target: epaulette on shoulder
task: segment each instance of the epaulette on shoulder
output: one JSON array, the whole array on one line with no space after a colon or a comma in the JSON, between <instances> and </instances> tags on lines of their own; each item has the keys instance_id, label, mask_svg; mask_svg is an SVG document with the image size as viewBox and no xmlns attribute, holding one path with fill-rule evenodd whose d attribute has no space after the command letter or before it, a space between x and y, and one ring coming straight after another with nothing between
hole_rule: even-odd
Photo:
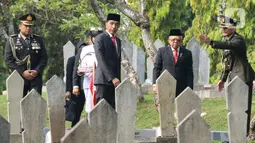
<instances>
[{"instance_id":1,"label":"epaulette on shoulder","mask_svg":"<svg viewBox=\"0 0 255 143\"><path fill-rule=\"evenodd\" d=\"M10 37L15 37L19 35L17 34L12 34L14 35L10 35Z\"/></svg>"},{"instance_id":2,"label":"epaulette on shoulder","mask_svg":"<svg viewBox=\"0 0 255 143\"><path fill-rule=\"evenodd\" d=\"M33 36L37 37L41 37L39 35L35 34L33 34Z\"/></svg>"}]
</instances>

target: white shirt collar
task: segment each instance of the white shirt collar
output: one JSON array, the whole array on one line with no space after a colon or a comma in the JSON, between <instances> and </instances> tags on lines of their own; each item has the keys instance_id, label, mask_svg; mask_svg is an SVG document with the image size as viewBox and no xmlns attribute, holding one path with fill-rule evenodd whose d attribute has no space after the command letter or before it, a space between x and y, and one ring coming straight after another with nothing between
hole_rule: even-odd
<instances>
[{"instance_id":1,"label":"white shirt collar","mask_svg":"<svg viewBox=\"0 0 255 143\"><path fill-rule=\"evenodd\" d=\"M25 40L26 38L30 39L30 36L27 37L25 36L21 33L18 34Z\"/></svg>"},{"instance_id":2,"label":"white shirt collar","mask_svg":"<svg viewBox=\"0 0 255 143\"><path fill-rule=\"evenodd\" d=\"M109 35L110 37L114 36L106 30L106 31Z\"/></svg>"},{"instance_id":3,"label":"white shirt collar","mask_svg":"<svg viewBox=\"0 0 255 143\"><path fill-rule=\"evenodd\" d=\"M170 46L173 52L174 52L175 49L174 48ZM177 51L178 49L178 54L180 50L180 47L178 47Z\"/></svg>"}]
</instances>

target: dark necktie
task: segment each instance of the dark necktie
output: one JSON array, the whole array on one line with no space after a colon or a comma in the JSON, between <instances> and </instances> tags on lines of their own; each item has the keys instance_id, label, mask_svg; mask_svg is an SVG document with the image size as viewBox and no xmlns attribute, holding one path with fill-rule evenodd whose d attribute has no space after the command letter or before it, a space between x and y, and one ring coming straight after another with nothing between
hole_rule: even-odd
<instances>
[{"instance_id":1,"label":"dark necktie","mask_svg":"<svg viewBox=\"0 0 255 143\"><path fill-rule=\"evenodd\" d=\"M30 45L30 40L27 36L27 38L25 38L25 41L27 45Z\"/></svg>"}]
</instances>

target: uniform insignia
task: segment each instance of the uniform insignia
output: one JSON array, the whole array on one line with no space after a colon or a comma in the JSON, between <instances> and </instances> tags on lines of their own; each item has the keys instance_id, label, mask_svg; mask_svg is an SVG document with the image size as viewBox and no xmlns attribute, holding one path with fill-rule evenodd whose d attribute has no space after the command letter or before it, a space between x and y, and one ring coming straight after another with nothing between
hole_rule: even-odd
<instances>
[{"instance_id":1,"label":"uniform insignia","mask_svg":"<svg viewBox=\"0 0 255 143\"><path fill-rule=\"evenodd\" d=\"M38 50L36 50L37 55L38 54Z\"/></svg>"},{"instance_id":2,"label":"uniform insignia","mask_svg":"<svg viewBox=\"0 0 255 143\"><path fill-rule=\"evenodd\" d=\"M20 42L20 38L17 38L15 45L18 46L22 46L22 43Z\"/></svg>"},{"instance_id":3,"label":"uniform insignia","mask_svg":"<svg viewBox=\"0 0 255 143\"><path fill-rule=\"evenodd\" d=\"M222 24L223 23L225 23L225 18L223 16L221 19Z\"/></svg>"},{"instance_id":4,"label":"uniform insignia","mask_svg":"<svg viewBox=\"0 0 255 143\"><path fill-rule=\"evenodd\" d=\"M26 19L29 21L32 21L32 16L28 15Z\"/></svg>"},{"instance_id":5,"label":"uniform insignia","mask_svg":"<svg viewBox=\"0 0 255 143\"><path fill-rule=\"evenodd\" d=\"M9 37L15 37L19 35L16 34L14 34Z\"/></svg>"},{"instance_id":6,"label":"uniform insignia","mask_svg":"<svg viewBox=\"0 0 255 143\"><path fill-rule=\"evenodd\" d=\"M39 43L34 39L31 45L32 45L32 49L38 49L36 50L41 49Z\"/></svg>"}]
</instances>

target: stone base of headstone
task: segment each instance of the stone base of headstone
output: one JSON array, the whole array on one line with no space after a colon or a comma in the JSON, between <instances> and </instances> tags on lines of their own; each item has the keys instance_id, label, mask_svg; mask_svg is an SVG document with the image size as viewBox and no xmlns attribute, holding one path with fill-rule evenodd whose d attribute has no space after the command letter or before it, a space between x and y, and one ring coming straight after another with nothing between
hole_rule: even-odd
<instances>
[{"instance_id":1,"label":"stone base of headstone","mask_svg":"<svg viewBox=\"0 0 255 143\"><path fill-rule=\"evenodd\" d=\"M220 141L225 142L229 141L228 135L228 131L211 131L211 133L213 141Z\"/></svg>"},{"instance_id":2,"label":"stone base of headstone","mask_svg":"<svg viewBox=\"0 0 255 143\"><path fill-rule=\"evenodd\" d=\"M143 85L142 83L142 87L141 85L142 89L141 93L143 94L147 94L147 93L152 91L152 84L148 83L144 83Z\"/></svg>"},{"instance_id":3,"label":"stone base of headstone","mask_svg":"<svg viewBox=\"0 0 255 143\"><path fill-rule=\"evenodd\" d=\"M208 98L223 98L224 96L224 91L220 92L217 89L217 85L207 84L205 85L196 85L193 90L194 90L194 91L201 99Z\"/></svg>"},{"instance_id":4,"label":"stone base of headstone","mask_svg":"<svg viewBox=\"0 0 255 143\"><path fill-rule=\"evenodd\" d=\"M157 139L157 143L177 143L177 137L158 137Z\"/></svg>"},{"instance_id":5,"label":"stone base of headstone","mask_svg":"<svg viewBox=\"0 0 255 143\"><path fill-rule=\"evenodd\" d=\"M155 129L145 129L141 130L135 130L135 140L137 141L141 141L152 142L156 141L155 138L156 138L156 134L157 134Z\"/></svg>"},{"instance_id":6,"label":"stone base of headstone","mask_svg":"<svg viewBox=\"0 0 255 143\"><path fill-rule=\"evenodd\" d=\"M22 135L20 134L10 134L10 143L22 143Z\"/></svg>"},{"instance_id":7,"label":"stone base of headstone","mask_svg":"<svg viewBox=\"0 0 255 143\"><path fill-rule=\"evenodd\" d=\"M5 90L6 91L2 91L2 95L7 95L7 91Z\"/></svg>"}]
</instances>

